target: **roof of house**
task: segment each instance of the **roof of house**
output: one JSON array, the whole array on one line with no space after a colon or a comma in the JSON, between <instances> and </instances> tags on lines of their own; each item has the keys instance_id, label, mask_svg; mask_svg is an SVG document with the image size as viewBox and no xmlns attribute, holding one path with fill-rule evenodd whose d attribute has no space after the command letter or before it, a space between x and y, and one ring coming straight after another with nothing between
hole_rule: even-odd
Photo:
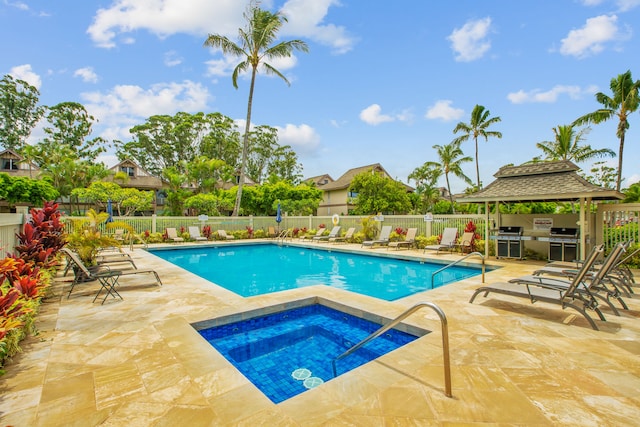
<instances>
[{"instance_id":1,"label":"roof of house","mask_svg":"<svg viewBox=\"0 0 640 427\"><path fill-rule=\"evenodd\" d=\"M323 181L327 180L327 184L336 181L328 174L322 174L324 175L320 175L312 177L307 178L303 180L304 183L308 183L310 182L315 183L317 187L321 187L325 185L327 185L323 183Z\"/></svg>"},{"instance_id":2,"label":"roof of house","mask_svg":"<svg viewBox=\"0 0 640 427\"><path fill-rule=\"evenodd\" d=\"M137 188L143 190L155 190L163 188L163 183L162 179L152 175L130 159L126 159L108 169L115 172L121 171L121 167L135 167L135 175L131 177L125 182L118 182L119 186L130 188ZM104 181L114 182L114 173L104 179Z\"/></svg>"},{"instance_id":3,"label":"roof of house","mask_svg":"<svg viewBox=\"0 0 640 427\"><path fill-rule=\"evenodd\" d=\"M554 201L564 201L588 198L595 200L606 200L623 199L624 195L617 191L597 186L589 182L576 172L581 169L570 161L562 160L525 164L518 166L504 166L495 174L496 180L480 191L457 199L460 203L502 201L513 202Z\"/></svg>"},{"instance_id":4,"label":"roof of house","mask_svg":"<svg viewBox=\"0 0 640 427\"><path fill-rule=\"evenodd\" d=\"M356 175L366 172L374 171L375 172L382 172L387 177L392 178L379 162L374 164L368 165L350 169L347 171L335 181L327 183L320 188L324 191L339 190L348 188ZM408 191L413 191L414 188L403 183Z\"/></svg>"}]
</instances>

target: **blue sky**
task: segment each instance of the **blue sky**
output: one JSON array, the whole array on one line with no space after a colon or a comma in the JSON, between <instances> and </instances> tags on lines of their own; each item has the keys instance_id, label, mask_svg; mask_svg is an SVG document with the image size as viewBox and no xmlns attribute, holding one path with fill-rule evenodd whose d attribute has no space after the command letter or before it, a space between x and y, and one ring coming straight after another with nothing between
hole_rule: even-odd
<instances>
[{"instance_id":1,"label":"blue sky","mask_svg":"<svg viewBox=\"0 0 640 427\"><path fill-rule=\"evenodd\" d=\"M480 177L486 186L502 165L523 163L540 154L535 143L553 139L552 129L600 107L593 94L600 91L610 94L609 81L629 69L640 80L640 0L458 0L454 2L322 0L262 1L262 8L284 11L289 20L280 33L283 39L303 39L311 50L274 64L292 82L289 87L280 79L260 74L256 84L252 123L278 127L280 143L292 145L303 165L305 177L329 173L335 180L349 168L380 162L391 175L406 182L408 174L426 161L437 161L434 144L446 145L454 138L453 129L459 121L469 122L472 108L478 103L503 120L490 129L502 132L503 137L479 143ZM0 63L0 73L23 79L38 87L45 106L67 101L81 102L99 121L92 136L129 141L128 129L155 114L218 112L244 123L249 82L245 77L233 89L230 73L238 61L202 46L208 33L224 34L235 40L247 2L239 0L0 0L0 36L4 41ZM624 152L623 187L640 180L637 158L640 153L640 113L632 114ZM618 152L615 119L593 127L584 143ZM475 165L472 161L464 166L465 173L475 182ZM465 154L474 156L474 142L463 143ZM452 191L463 191L466 184L454 178ZM117 162L112 154L102 158L109 167ZM36 141L43 133L38 128L31 137ZM591 164L579 165L588 172Z\"/></svg>"}]
</instances>

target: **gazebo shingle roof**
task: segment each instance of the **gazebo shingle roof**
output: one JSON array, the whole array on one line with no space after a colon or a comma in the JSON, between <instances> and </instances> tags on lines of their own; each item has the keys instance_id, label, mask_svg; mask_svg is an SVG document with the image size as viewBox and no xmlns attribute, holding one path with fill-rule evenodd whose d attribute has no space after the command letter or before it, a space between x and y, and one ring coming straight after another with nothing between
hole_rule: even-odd
<instances>
[{"instance_id":1,"label":"gazebo shingle roof","mask_svg":"<svg viewBox=\"0 0 640 427\"><path fill-rule=\"evenodd\" d=\"M570 161L565 160L534 163L517 166L504 166L495 174L496 180L480 191L470 195L458 198L458 202L466 203L473 202L500 201L515 202L575 200L582 198L590 198L594 200L611 200L625 198L622 194L617 191L597 186L589 182L576 173L580 168Z\"/></svg>"}]
</instances>

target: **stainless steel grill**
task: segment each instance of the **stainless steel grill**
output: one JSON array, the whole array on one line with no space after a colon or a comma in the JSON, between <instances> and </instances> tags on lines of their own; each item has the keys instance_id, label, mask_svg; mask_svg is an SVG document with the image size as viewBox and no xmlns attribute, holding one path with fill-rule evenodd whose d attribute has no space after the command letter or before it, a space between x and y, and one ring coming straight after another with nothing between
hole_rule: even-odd
<instances>
[{"instance_id":1,"label":"stainless steel grill","mask_svg":"<svg viewBox=\"0 0 640 427\"><path fill-rule=\"evenodd\" d=\"M501 226L496 236L497 244L497 258L515 258L522 259L524 254L523 247L523 227L515 226Z\"/></svg>"},{"instance_id":2,"label":"stainless steel grill","mask_svg":"<svg viewBox=\"0 0 640 427\"><path fill-rule=\"evenodd\" d=\"M549 261L575 261L578 257L579 234L577 228L559 227L550 228L550 233L548 237L541 237L537 240L545 241L549 241Z\"/></svg>"}]
</instances>

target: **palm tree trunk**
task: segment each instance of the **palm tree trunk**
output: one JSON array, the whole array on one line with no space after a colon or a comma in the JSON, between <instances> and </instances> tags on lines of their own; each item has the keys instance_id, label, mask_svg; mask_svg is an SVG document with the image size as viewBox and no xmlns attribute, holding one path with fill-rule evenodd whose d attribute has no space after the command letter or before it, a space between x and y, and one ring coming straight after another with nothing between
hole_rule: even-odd
<instances>
[{"instance_id":1,"label":"palm tree trunk","mask_svg":"<svg viewBox=\"0 0 640 427\"><path fill-rule=\"evenodd\" d=\"M447 190L449 194L450 202L451 204L452 214L455 214L455 212L453 196L450 189L450 185L448 177L448 173L446 173L445 176L447 186Z\"/></svg>"},{"instance_id":2,"label":"palm tree trunk","mask_svg":"<svg viewBox=\"0 0 640 427\"><path fill-rule=\"evenodd\" d=\"M257 67L254 66L252 70L252 76L250 86L248 102L247 115L245 130L243 141L242 154L238 187L234 208L231 216L238 216L239 214L245 176L245 171L248 153L248 149L250 125L252 108L252 101L257 71Z\"/></svg>"},{"instance_id":3,"label":"palm tree trunk","mask_svg":"<svg viewBox=\"0 0 640 427\"><path fill-rule=\"evenodd\" d=\"M620 191L621 186L622 172L623 157L623 153L625 138L625 132L623 131L620 138L619 151L619 155L618 170L616 186L616 191Z\"/></svg>"},{"instance_id":4,"label":"palm tree trunk","mask_svg":"<svg viewBox=\"0 0 640 427\"><path fill-rule=\"evenodd\" d=\"M475 157L476 163L477 183L477 190L480 190L481 188L479 172L479 167L478 150L478 146L477 137L475 137Z\"/></svg>"}]
</instances>

